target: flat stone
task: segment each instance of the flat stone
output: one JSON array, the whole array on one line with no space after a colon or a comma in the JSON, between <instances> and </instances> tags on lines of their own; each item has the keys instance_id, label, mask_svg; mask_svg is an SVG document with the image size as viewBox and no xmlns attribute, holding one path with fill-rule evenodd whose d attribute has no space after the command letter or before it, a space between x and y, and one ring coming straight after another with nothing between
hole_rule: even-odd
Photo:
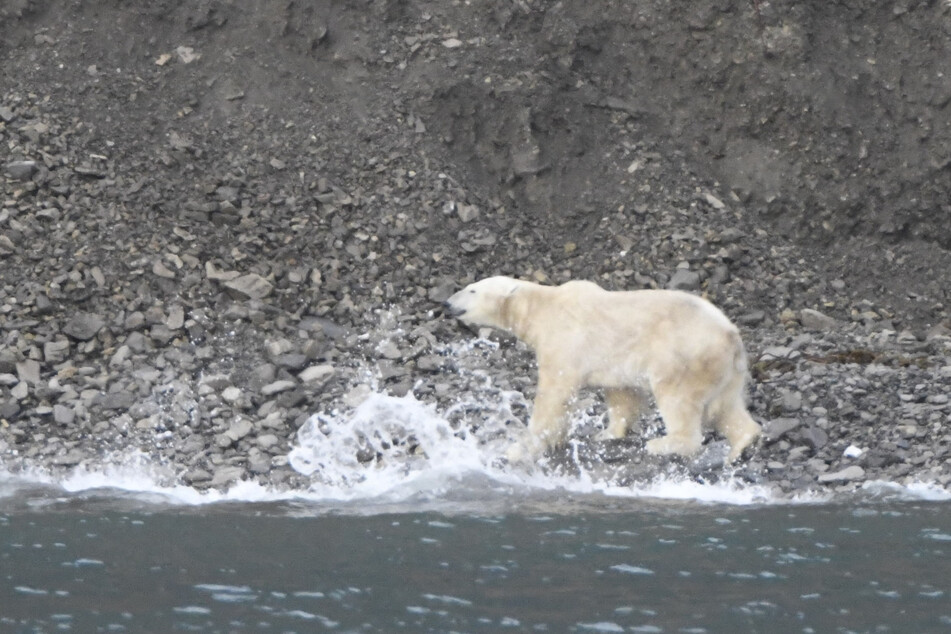
<instances>
[{"instance_id":1,"label":"flat stone","mask_svg":"<svg viewBox=\"0 0 951 634\"><path fill-rule=\"evenodd\" d=\"M692 291L696 291L700 289L700 277L698 273L685 269L677 269L667 284L667 289L673 290Z\"/></svg>"},{"instance_id":2,"label":"flat stone","mask_svg":"<svg viewBox=\"0 0 951 634\"><path fill-rule=\"evenodd\" d=\"M24 381L21 381L15 385L10 391L11 396L18 401L25 399L29 394L29 387L28 383Z\"/></svg>"},{"instance_id":3,"label":"flat stone","mask_svg":"<svg viewBox=\"0 0 951 634\"><path fill-rule=\"evenodd\" d=\"M55 422L61 425L70 425L74 422L75 416L75 411L71 408L62 404L56 404L53 408L53 417Z\"/></svg>"},{"instance_id":4,"label":"flat stone","mask_svg":"<svg viewBox=\"0 0 951 634\"><path fill-rule=\"evenodd\" d=\"M803 441L815 450L823 448L828 442L828 434L820 428L811 426L801 431L800 435Z\"/></svg>"},{"instance_id":5,"label":"flat stone","mask_svg":"<svg viewBox=\"0 0 951 634\"><path fill-rule=\"evenodd\" d=\"M299 353L290 353L277 356L273 361L280 367L282 367L292 371L301 370L306 365L309 360L306 355Z\"/></svg>"},{"instance_id":6,"label":"flat stone","mask_svg":"<svg viewBox=\"0 0 951 634\"><path fill-rule=\"evenodd\" d=\"M295 381L287 380L278 380L263 386L260 391L264 396L271 396L297 387L297 383Z\"/></svg>"},{"instance_id":7,"label":"flat stone","mask_svg":"<svg viewBox=\"0 0 951 634\"><path fill-rule=\"evenodd\" d=\"M243 392L240 388L233 386L229 386L222 391L221 396L224 401L231 404L238 402L243 397Z\"/></svg>"},{"instance_id":8,"label":"flat stone","mask_svg":"<svg viewBox=\"0 0 951 634\"><path fill-rule=\"evenodd\" d=\"M91 313L79 312L72 316L63 328L63 332L70 337L82 341L88 341L95 337L105 324L104 320L97 315Z\"/></svg>"},{"instance_id":9,"label":"flat stone","mask_svg":"<svg viewBox=\"0 0 951 634\"><path fill-rule=\"evenodd\" d=\"M205 267L206 276L211 280L228 282L241 276L238 271L223 271L219 269L211 262L206 262Z\"/></svg>"},{"instance_id":10,"label":"flat stone","mask_svg":"<svg viewBox=\"0 0 951 634\"><path fill-rule=\"evenodd\" d=\"M31 179L34 173L38 170L38 166L36 162L31 160L16 161L6 164L4 170L8 177L14 180L23 181L27 181Z\"/></svg>"},{"instance_id":11,"label":"flat stone","mask_svg":"<svg viewBox=\"0 0 951 634\"><path fill-rule=\"evenodd\" d=\"M118 391L101 395L96 401L103 409L110 410L125 410L130 408L135 402L135 398L132 393L125 391Z\"/></svg>"},{"instance_id":12,"label":"flat stone","mask_svg":"<svg viewBox=\"0 0 951 634\"><path fill-rule=\"evenodd\" d=\"M49 363L59 363L63 361L67 358L70 346L69 340L64 339L59 340L49 341L45 343L43 348L45 361Z\"/></svg>"},{"instance_id":13,"label":"flat stone","mask_svg":"<svg viewBox=\"0 0 951 634\"><path fill-rule=\"evenodd\" d=\"M169 269L165 264L160 261L158 261L153 264L152 271L156 276L161 277L167 279L174 279L176 276L175 272Z\"/></svg>"},{"instance_id":14,"label":"flat stone","mask_svg":"<svg viewBox=\"0 0 951 634\"><path fill-rule=\"evenodd\" d=\"M51 464L58 466L74 466L80 463L84 459L85 455L81 450L73 449L66 453L53 456L50 460Z\"/></svg>"},{"instance_id":15,"label":"flat stone","mask_svg":"<svg viewBox=\"0 0 951 634\"><path fill-rule=\"evenodd\" d=\"M225 282L225 286L239 294L250 299L262 299L268 296L272 291L273 285L260 275L251 273Z\"/></svg>"},{"instance_id":16,"label":"flat stone","mask_svg":"<svg viewBox=\"0 0 951 634\"><path fill-rule=\"evenodd\" d=\"M234 442L238 441L250 434L253 429L252 423L244 418L234 421L231 426L224 434Z\"/></svg>"},{"instance_id":17,"label":"flat stone","mask_svg":"<svg viewBox=\"0 0 951 634\"><path fill-rule=\"evenodd\" d=\"M40 381L40 365L38 361L31 359L26 359L16 364L17 374L20 380L36 386Z\"/></svg>"},{"instance_id":18,"label":"flat stone","mask_svg":"<svg viewBox=\"0 0 951 634\"><path fill-rule=\"evenodd\" d=\"M210 482L210 486L215 487L220 487L240 480L245 475L245 471L242 467L226 466L216 470Z\"/></svg>"},{"instance_id":19,"label":"flat stone","mask_svg":"<svg viewBox=\"0 0 951 634\"><path fill-rule=\"evenodd\" d=\"M321 365L310 366L298 374L298 378L305 384L310 384L323 382L329 379L335 372L333 366L325 364Z\"/></svg>"},{"instance_id":20,"label":"flat stone","mask_svg":"<svg viewBox=\"0 0 951 634\"><path fill-rule=\"evenodd\" d=\"M773 442L778 440L791 431L793 431L801 425L801 420L794 418L778 418L768 421L763 428L763 434L765 442Z\"/></svg>"},{"instance_id":21,"label":"flat stone","mask_svg":"<svg viewBox=\"0 0 951 634\"><path fill-rule=\"evenodd\" d=\"M839 471L831 473L825 473L818 476L817 481L821 483L846 482L861 480L865 478L865 472L863 468L857 465L852 465Z\"/></svg>"},{"instance_id":22,"label":"flat stone","mask_svg":"<svg viewBox=\"0 0 951 634\"><path fill-rule=\"evenodd\" d=\"M258 437L255 442L262 449L268 449L277 445L280 441L276 435L272 434L265 434Z\"/></svg>"},{"instance_id":23,"label":"flat stone","mask_svg":"<svg viewBox=\"0 0 951 634\"><path fill-rule=\"evenodd\" d=\"M829 330L835 327L837 323L835 319L816 310L807 308L800 311L799 319L802 326L807 329L821 331Z\"/></svg>"},{"instance_id":24,"label":"flat stone","mask_svg":"<svg viewBox=\"0 0 951 634\"><path fill-rule=\"evenodd\" d=\"M179 305L175 305L170 309L168 317L166 321L166 326L171 330L177 330L182 328L184 324L184 311L183 307Z\"/></svg>"},{"instance_id":25,"label":"flat stone","mask_svg":"<svg viewBox=\"0 0 951 634\"><path fill-rule=\"evenodd\" d=\"M205 470L195 468L184 473L182 477L186 484L204 483L212 480L212 474Z\"/></svg>"}]
</instances>

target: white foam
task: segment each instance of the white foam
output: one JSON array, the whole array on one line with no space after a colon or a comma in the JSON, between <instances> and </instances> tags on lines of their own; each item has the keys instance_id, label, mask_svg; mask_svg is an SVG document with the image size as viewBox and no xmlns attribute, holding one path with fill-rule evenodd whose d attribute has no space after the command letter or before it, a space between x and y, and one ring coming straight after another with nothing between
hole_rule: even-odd
<instances>
[{"instance_id":1,"label":"white foam","mask_svg":"<svg viewBox=\"0 0 951 634\"><path fill-rule=\"evenodd\" d=\"M456 371L448 379L441 406L437 397L392 396L377 388L369 372L354 373L350 395L327 410L315 413L298 431L296 443L288 455L289 465L312 480L306 489L276 490L252 481L239 481L226 490L200 490L178 483L175 472L138 451L107 457L94 468L78 468L61 477L39 468L10 474L0 458L0 500L17 496L34 484L70 495L101 491L104 496L116 495L148 504L199 505L232 502L301 502L308 508L360 512L428 509L514 507L524 500L555 504L563 498L599 506L605 498L618 499L656 499L731 505L814 503L829 500L816 494L789 499L770 488L724 477L714 483L701 483L685 475L659 475L648 481L628 486L580 467L566 471L508 467L498 460L531 411L530 401L519 392L496 387L485 368L504 354L495 343L478 341L455 344L444 351L456 361ZM892 499L951 500L951 491L934 484L870 482L862 490L864 494ZM603 425L603 412L576 414L576 425L582 428Z\"/></svg>"}]
</instances>

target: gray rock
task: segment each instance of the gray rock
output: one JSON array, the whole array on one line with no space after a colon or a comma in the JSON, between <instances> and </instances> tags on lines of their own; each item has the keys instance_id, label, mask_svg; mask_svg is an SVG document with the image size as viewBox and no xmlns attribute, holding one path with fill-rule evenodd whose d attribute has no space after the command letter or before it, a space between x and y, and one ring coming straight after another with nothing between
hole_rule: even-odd
<instances>
[{"instance_id":1,"label":"gray rock","mask_svg":"<svg viewBox=\"0 0 951 634\"><path fill-rule=\"evenodd\" d=\"M64 339L49 341L45 343L43 348L44 352L44 358L47 363L59 363L63 361L67 358L70 346L69 340Z\"/></svg>"},{"instance_id":2,"label":"gray rock","mask_svg":"<svg viewBox=\"0 0 951 634\"><path fill-rule=\"evenodd\" d=\"M66 467L74 466L80 464L86 456L84 452L77 447L66 452L55 455L49 460L52 465Z\"/></svg>"},{"instance_id":3,"label":"gray rock","mask_svg":"<svg viewBox=\"0 0 951 634\"><path fill-rule=\"evenodd\" d=\"M234 466L223 466L216 470L210 482L210 486L214 488L221 487L231 484L243 478L245 471L243 468Z\"/></svg>"},{"instance_id":4,"label":"gray rock","mask_svg":"<svg viewBox=\"0 0 951 634\"><path fill-rule=\"evenodd\" d=\"M156 276L161 277L167 279L174 279L176 276L175 272L169 269L164 263L160 261L156 261L152 267L152 271Z\"/></svg>"},{"instance_id":5,"label":"gray rock","mask_svg":"<svg viewBox=\"0 0 951 634\"><path fill-rule=\"evenodd\" d=\"M170 309L168 317L166 321L166 326L171 330L178 330L182 328L185 320L183 307L180 305L175 305Z\"/></svg>"},{"instance_id":6,"label":"gray rock","mask_svg":"<svg viewBox=\"0 0 951 634\"><path fill-rule=\"evenodd\" d=\"M850 482L864 479L865 475L864 469L857 465L851 465L839 471L831 473L824 473L818 476L817 481L821 483Z\"/></svg>"},{"instance_id":7,"label":"gray rock","mask_svg":"<svg viewBox=\"0 0 951 634\"><path fill-rule=\"evenodd\" d=\"M135 396L131 393L127 391L118 391L102 395L95 401L99 406L106 410L128 410L135 402Z\"/></svg>"},{"instance_id":8,"label":"gray rock","mask_svg":"<svg viewBox=\"0 0 951 634\"><path fill-rule=\"evenodd\" d=\"M287 380L278 380L263 386L260 391L264 396L271 396L297 387L297 383L295 381Z\"/></svg>"},{"instance_id":9,"label":"gray rock","mask_svg":"<svg viewBox=\"0 0 951 634\"><path fill-rule=\"evenodd\" d=\"M226 436L233 442L237 442L250 434L253 429L252 423L246 419L241 418L233 422L231 426L224 434Z\"/></svg>"},{"instance_id":10,"label":"gray rock","mask_svg":"<svg viewBox=\"0 0 951 634\"><path fill-rule=\"evenodd\" d=\"M20 381L18 384L11 388L10 393L12 397L19 401L24 399L28 396L30 391L28 383L24 381Z\"/></svg>"},{"instance_id":11,"label":"gray rock","mask_svg":"<svg viewBox=\"0 0 951 634\"><path fill-rule=\"evenodd\" d=\"M273 285L260 275L251 273L225 282L225 286L238 294L247 298L260 300L268 296L273 291Z\"/></svg>"},{"instance_id":12,"label":"gray rock","mask_svg":"<svg viewBox=\"0 0 951 634\"><path fill-rule=\"evenodd\" d=\"M691 292L700 290L700 275L697 273L688 269L678 268L668 282L666 287L671 290L679 290Z\"/></svg>"},{"instance_id":13,"label":"gray rock","mask_svg":"<svg viewBox=\"0 0 951 634\"><path fill-rule=\"evenodd\" d=\"M265 451L279 444L280 440L275 434L264 434L256 438L256 445Z\"/></svg>"},{"instance_id":14,"label":"gray rock","mask_svg":"<svg viewBox=\"0 0 951 634\"><path fill-rule=\"evenodd\" d=\"M801 431L800 435L803 441L815 450L823 448L828 442L828 434L820 428L814 426L810 426Z\"/></svg>"},{"instance_id":15,"label":"gray rock","mask_svg":"<svg viewBox=\"0 0 951 634\"><path fill-rule=\"evenodd\" d=\"M20 380L35 385L39 384L41 379L40 370L40 365L38 361L31 359L26 359L16 364L17 374Z\"/></svg>"},{"instance_id":16,"label":"gray rock","mask_svg":"<svg viewBox=\"0 0 951 634\"><path fill-rule=\"evenodd\" d=\"M277 366L293 371L301 370L309 361L307 355L299 353L291 353L278 356L274 360Z\"/></svg>"},{"instance_id":17,"label":"gray rock","mask_svg":"<svg viewBox=\"0 0 951 634\"><path fill-rule=\"evenodd\" d=\"M72 316L63 328L63 332L68 336L79 341L88 341L95 337L105 324L104 320L99 316L95 314L82 312L78 312Z\"/></svg>"},{"instance_id":18,"label":"gray rock","mask_svg":"<svg viewBox=\"0 0 951 634\"><path fill-rule=\"evenodd\" d=\"M796 429L801 425L801 420L794 418L777 418L767 422L763 427L763 432L764 440L769 443L774 442L780 439L788 433Z\"/></svg>"},{"instance_id":19,"label":"gray rock","mask_svg":"<svg viewBox=\"0 0 951 634\"><path fill-rule=\"evenodd\" d=\"M780 404L783 411L789 413L798 412L802 406L802 395L799 391L784 389L780 389Z\"/></svg>"},{"instance_id":20,"label":"gray rock","mask_svg":"<svg viewBox=\"0 0 951 634\"><path fill-rule=\"evenodd\" d=\"M197 468L186 471L183 475L182 478L186 484L193 485L202 483L206 483L212 480L212 474L205 470Z\"/></svg>"},{"instance_id":21,"label":"gray rock","mask_svg":"<svg viewBox=\"0 0 951 634\"><path fill-rule=\"evenodd\" d=\"M224 401L231 404L234 404L241 400L243 396L243 392L240 388L233 386L229 386L222 390L221 396Z\"/></svg>"},{"instance_id":22,"label":"gray rock","mask_svg":"<svg viewBox=\"0 0 951 634\"><path fill-rule=\"evenodd\" d=\"M23 161L16 161L6 164L4 171L9 178L19 181L27 181L31 179L33 175L38 169L38 164L34 161L28 159Z\"/></svg>"},{"instance_id":23,"label":"gray rock","mask_svg":"<svg viewBox=\"0 0 951 634\"><path fill-rule=\"evenodd\" d=\"M833 329L837 323L835 319L813 309L806 308L800 311L800 322L803 327L811 330L824 331Z\"/></svg>"},{"instance_id":24,"label":"gray rock","mask_svg":"<svg viewBox=\"0 0 951 634\"><path fill-rule=\"evenodd\" d=\"M55 422L64 426L71 425L75 419L75 412L72 408L62 404L56 404L53 408L53 417Z\"/></svg>"}]
</instances>

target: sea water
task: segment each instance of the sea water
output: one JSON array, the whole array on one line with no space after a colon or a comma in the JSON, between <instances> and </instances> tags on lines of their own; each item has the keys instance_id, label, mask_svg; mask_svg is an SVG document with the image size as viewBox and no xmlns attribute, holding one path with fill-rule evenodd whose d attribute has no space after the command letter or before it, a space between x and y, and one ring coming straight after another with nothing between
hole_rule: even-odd
<instances>
[{"instance_id":1,"label":"sea water","mask_svg":"<svg viewBox=\"0 0 951 634\"><path fill-rule=\"evenodd\" d=\"M177 483L141 453L114 457L97 467L55 476L44 471L0 473L0 632L785 632L951 632L951 493L931 484L869 483L857 491L826 497L787 498L761 485L727 477L708 483L667 471L637 484L623 483L578 463L574 469L516 468L500 463L512 420L522 417L528 405L520 393L495 388L487 374L473 373L464 394L445 400L389 395L370 384L357 385L347 401L318 412L302 427L287 460L312 483L300 490L274 490L244 481L225 491L200 491Z\"/></svg>"}]
</instances>

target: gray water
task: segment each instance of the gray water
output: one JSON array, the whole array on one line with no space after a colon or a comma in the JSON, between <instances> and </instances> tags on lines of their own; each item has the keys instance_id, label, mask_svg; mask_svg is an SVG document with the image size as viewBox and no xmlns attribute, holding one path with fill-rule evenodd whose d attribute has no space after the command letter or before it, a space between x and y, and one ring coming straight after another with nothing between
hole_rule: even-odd
<instances>
[{"instance_id":1,"label":"gray water","mask_svg":"<svg viewBox=\"0 0 951 634\"><path fill-rule=\"evenodd\" d=\"M588 496L551 492L514 498L497 492L465 503L409 499L394 505L328 505L307 501L213 503L196 507L164 503L161 499L100 489L71 494L48 486L30 486L0 497L0 632L932 632L951 631L951 506L948 502L892 501L865 496L823 504L732 505Z\"/></svg>"}]
</instances>

